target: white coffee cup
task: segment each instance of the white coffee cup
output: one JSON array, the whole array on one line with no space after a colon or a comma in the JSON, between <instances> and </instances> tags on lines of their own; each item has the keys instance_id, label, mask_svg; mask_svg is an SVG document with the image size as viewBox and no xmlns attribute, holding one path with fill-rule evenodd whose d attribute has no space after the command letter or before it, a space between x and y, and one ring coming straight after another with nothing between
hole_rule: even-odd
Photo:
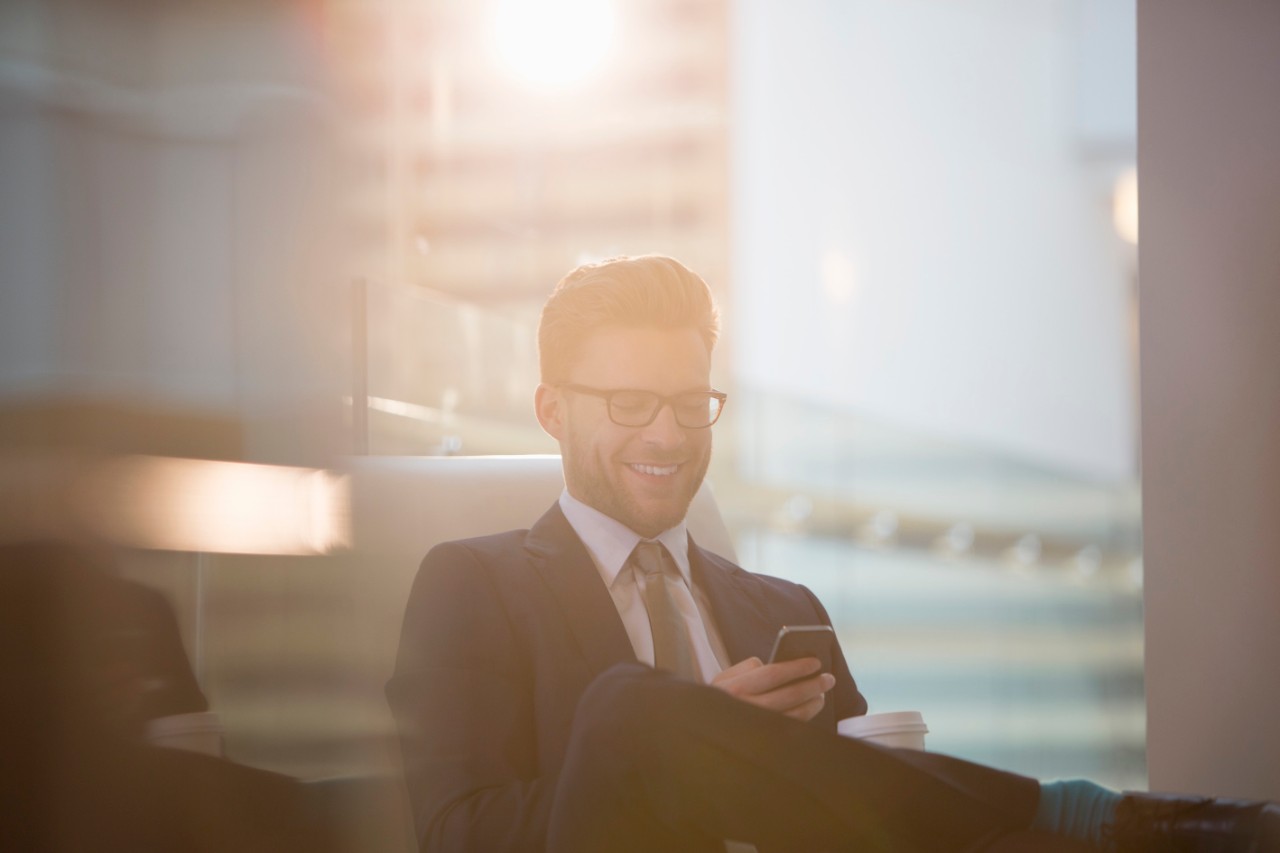
<instances>
[{"instance_id":1,"label":"white coffee cup","mask_svg":"<svg viewBox=\"0 0 1280 853\"><path fill-rule=\"evenodd\" d=\"M146 739L157 746L179 749L220 757L224 756L224 729L216 712L204 711L156 718L148 721L146 728Z\"/></svg>"},{"instance_id":2,"label":"white coffee cup","mask_svg":"<svg viewBox=\"0 0 1280 853\"><path fill-rule=\"evenodd\" d=\"M921 712L915 711L901 711L871 714L843 719L838 722L837 730L840 735L861 739L885 746L921 750L925 750L925 737L928 732L928 726L924 723Z\"/></svg>"}]
</instances>

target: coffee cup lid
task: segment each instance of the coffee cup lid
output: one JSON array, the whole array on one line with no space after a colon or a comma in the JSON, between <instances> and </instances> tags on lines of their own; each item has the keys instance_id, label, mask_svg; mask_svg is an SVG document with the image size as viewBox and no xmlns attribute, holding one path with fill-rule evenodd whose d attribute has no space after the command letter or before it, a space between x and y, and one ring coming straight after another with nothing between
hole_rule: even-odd
<instances>
[{"instance_id":1,"label":"coffee cup lid","mask_svg":"<svg viewBox=\"0 0 1280 853\"><path fill-rule=\"evenodd\" d=\"M915 732L928 733L928 728L919 711L900 711L872 714L844 719L838 723L841 733L858 737L862 737L893 732Z\"/></svg>"}]
</instances>

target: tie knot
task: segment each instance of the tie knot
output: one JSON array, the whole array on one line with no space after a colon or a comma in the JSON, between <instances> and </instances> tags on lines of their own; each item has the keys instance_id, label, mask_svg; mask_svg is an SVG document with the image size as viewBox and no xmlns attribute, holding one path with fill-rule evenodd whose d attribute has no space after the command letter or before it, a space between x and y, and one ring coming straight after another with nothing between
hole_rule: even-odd
<instances>
[{"instance_id":1,"label":"tie knot","mask_svg":"<svg viewBox=\"0 0 1280 853\"><path fill-rule=\"evenodd\" d=\"M632 554L633 559L642 572L648 577L659 576L663 575L667 556L665 547L661 543L654 541L641 541L636 546Z\"/></svg>"}]
</instances>

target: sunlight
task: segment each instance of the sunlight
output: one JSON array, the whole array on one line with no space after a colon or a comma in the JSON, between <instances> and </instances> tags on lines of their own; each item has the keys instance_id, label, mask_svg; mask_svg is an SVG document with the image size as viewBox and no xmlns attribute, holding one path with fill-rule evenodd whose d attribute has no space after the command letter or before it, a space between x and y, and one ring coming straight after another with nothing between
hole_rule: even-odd
<instances>
[{"instance_id":1,"label":"sunlight","mask_svg":"<svg viewBox=\"0 0 1280 853\"><path fill-rule=\"evenodd\" d=\"M1137 245L1139 237L1139 214L1138 177L1136 169L1129 169L1117 179L1114 190L1113 211L1113 220L1116 231L1127 243Z\"/></svg>"},{"instance_id":2,"label":"sunlight","mask_svg":"<svg viewBox=\"0 0 1280 853\"><path fill-rule=\"evenodd\" d=\"M351 544L348 482L342 477L326 470L204 460L135 456L103 461L90 470L78 487L78 505L90 529L111 541L131 547L216 553L289 554L322 554Z\"/></svg>"},{"instance_id":3,"label":"sunlight","mask_svg":"<svg viewBox=\"0 0 1280 853\"><path fill-rule=\"evenodd\" d=\"M611 48L615 26L614 4L605 0L549 0L532 4L524 0L496 0L493 23L496 47L501 61L514 76L538 88L560 88L582 80L603 63Z\"/></svg>"}]
</instances>

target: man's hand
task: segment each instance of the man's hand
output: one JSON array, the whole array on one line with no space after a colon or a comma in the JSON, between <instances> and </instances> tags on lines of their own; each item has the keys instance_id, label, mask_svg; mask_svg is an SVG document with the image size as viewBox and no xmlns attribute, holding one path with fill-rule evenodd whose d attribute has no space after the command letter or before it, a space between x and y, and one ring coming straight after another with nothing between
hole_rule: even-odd
<instances>
[{"instance_id":1,"label":"man's hand","mask_svg":"<svg viewBox=\"0 0 1280 853\"><path fill-rule=\"evenodd\" d=\"M817 658L810 657L764 665L758 657L750 657L724 670L711 680L711 684L742 700L761 707L775 710L802 721L812 719L822 709L826 694L835 684L834 675L820 672L821 664Z\"/></svg>"}]
</instances>

